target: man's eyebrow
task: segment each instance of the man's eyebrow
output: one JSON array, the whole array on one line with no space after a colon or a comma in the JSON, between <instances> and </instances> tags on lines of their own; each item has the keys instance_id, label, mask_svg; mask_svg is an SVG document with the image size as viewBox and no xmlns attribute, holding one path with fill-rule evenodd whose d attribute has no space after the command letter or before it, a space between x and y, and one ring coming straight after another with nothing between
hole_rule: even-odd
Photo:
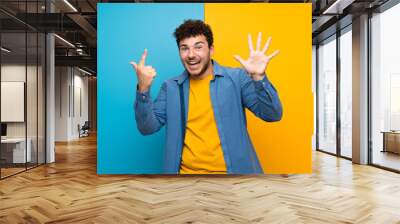
<instances>
[{"instance_id":1,"label":"man's eyebrow","mask_svg":"<svg viewBox=\"0 0 400 224\"><path fill-rule=\"evenodd\" d=\"M199 41L194 44L194 45L205 44L205 42L203 41ZM178 47L188 47L188 45L186 44L182 44Z\"/></svg>"}]
</instances>

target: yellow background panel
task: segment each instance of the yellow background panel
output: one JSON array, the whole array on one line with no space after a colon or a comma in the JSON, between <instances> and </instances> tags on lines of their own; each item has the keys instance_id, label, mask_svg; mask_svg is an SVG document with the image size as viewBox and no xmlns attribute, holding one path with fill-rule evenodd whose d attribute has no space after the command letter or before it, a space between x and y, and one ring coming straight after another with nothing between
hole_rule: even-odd
<instances>
[{"instance_id":1,"label":"yellow background panel","mask_svg":"<svg viewBox=\"0 0 400 224\"><path fill-rule=\"evenodd\" d=\"M241 66L233 57L236 53L246 60L248 53L247 34L252 33L254 46L259 31L263 33L262 47L269 35L273 38L268 53L271 54L274 50L279 49L281 53L271 61L267 69L268 77L278 91L283 107L283 117L281 121L272 123L263 121L255 117L251 112L247 111L248 129L261 164L265 173L311 173L312 169L311 160L313 125L313 101L311 61L312 57L311 16L311 4L301 4L241 3L219 3L205 3L205 22L211 25L214 35L214 44L215 50L214 59L223 65L235 67Z\"/></svg>"}]
</instances>

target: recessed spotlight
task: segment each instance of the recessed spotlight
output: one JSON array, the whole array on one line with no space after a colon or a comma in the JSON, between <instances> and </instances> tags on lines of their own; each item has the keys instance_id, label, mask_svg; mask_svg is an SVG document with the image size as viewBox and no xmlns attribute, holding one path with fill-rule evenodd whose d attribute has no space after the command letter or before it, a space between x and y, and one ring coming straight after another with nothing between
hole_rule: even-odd
<instances>
[{"instance_id":1,"label":"recessed spotlight","mask_svg":"<svg viewBox=\"0 0 400 224\"><path fill-rule=\"evenodd\" d=\"M60 36L56 34L53 35L68 45L74 48L75 48L75 45L74 45L65 39Z\"/></svg>"},{"instance_id":2,"label":"recessed spotlight","mask_svg":"<svg viewBox=\"0 0 400 224\"><path fill-rule=\"evenodd\" d=\"M92 73L89 72L78 67L78 71L79 70L84 73L90 76L92 76Z\"/></svg>"},{"instance_id":3,"label":"recessed spotlight","mask_svg":"<svg viewBox=\"0 0 400 224\"><path fill-rule=\"evenodd\" d=\"M12 51L4 47L1 47L1 51L3 51L7 53L10 53Z\"/></svg>"},{"instance_id":4,"label":"recessed spotlight","mask_svg":"<svg viewBox=\"0 0 400 224\"><path fill-rule=\"evenodd\" d=\"M78 12L78 10L69 2L67 1L69 0L64 0L64 4L65 2L74 12Z\"/></svg>"}]
</instances>

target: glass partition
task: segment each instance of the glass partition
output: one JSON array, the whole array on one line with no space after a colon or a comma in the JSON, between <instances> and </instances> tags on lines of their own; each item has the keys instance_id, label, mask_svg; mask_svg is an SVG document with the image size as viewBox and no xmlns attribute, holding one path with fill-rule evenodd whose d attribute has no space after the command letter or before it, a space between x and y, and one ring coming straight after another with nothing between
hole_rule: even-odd
<instances>
[{"instance_id":1,"label":"glass partition","mask_svg":"<svg viewBox=\"0 0 400 224\"><path fill-rule=\"evenodd\" d=\"M0 38L1 54L0 59L1 103L0 107L1 115L1 131L2 137L0 147L0 177L1 179L41 164L45 163L45 61L46 57L45 46L46 42L44 33L16 18L25 14L23 13L41 13L45 12L45 1L1 1L0 6L12 11L15 13L4 13L4 11L0 11Z\"/></svg>"},{"instance_id":2,"label":"glass partition","mask_svg":"<svg viewBox=\"0 0 400 224\"><path fill-rule=\"evenodd\" d=\"M27 88L26 81L27 70L26 61L26 32L3 33L1 35L1 88L1 120L3 132L1 142L1 176L4 177L26 170L26 162L30 162L31 154L29 146L30 141L27 146L26 135L26 92Z\"/></svg>"},{"instance_id":3,"label":"glass partition","mask_svg":"<svg viewBox=\"0 0 400 224\"><path fill-rule=\"evenodd\" d=\"M38 144L37 138L38 126L37 122L38 122L37 116L38 117L37 109L38 101L37 103L38 93L37 83L38 75L38 69L37 65L38 61L38 52L37 46L38 36L36 32L28 32L27 35L27 97L26 101L27 105L27 134L28 150L30 147L30 159L27 164L28 168L32 167L37 165L37 155Z\"/></svg>"},{"instance_id":4,"label":"glass partition","mask_svg":"<svg viewBox=\"0 0 400 224\"><path fill-rule=\"evenodd\" d=\"M46 55L45 48L46 43L45 34L41 33L38 33L38 61L37 68L38 72L37 81L37 85L38 95L37 99L38 103L37 108L37 129L38 127L37 144L38 148L37 153L38 153L37 157L37 161L39 165L45 163L45 157L46 159L45 150L45 105L46 107L45 101L46 97L45 96L46 91L45 90L46 86L45 81L46 81L45 76Z\"/></svg>"}]
</instances>

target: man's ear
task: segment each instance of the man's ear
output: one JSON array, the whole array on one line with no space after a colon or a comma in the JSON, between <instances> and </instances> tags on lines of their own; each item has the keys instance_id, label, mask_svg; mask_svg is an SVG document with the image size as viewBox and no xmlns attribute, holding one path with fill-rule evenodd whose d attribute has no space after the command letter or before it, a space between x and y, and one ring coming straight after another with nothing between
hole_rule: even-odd
<instances>
[{"instance_id":1,"label":"man's ear","mask_svg":"<svg viewBox=\"0 0 400 224\"><path fill-rule=\"evenodd\" d=\"M214 53L214 45L211 45L210 48L210 55L213 55Z\"/></svg>"}]
</instances>

